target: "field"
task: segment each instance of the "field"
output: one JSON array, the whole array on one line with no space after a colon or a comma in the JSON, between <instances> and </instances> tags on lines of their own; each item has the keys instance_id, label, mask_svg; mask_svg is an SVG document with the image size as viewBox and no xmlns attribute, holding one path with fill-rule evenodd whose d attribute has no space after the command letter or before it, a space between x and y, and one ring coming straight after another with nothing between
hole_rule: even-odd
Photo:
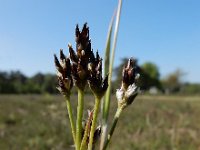
<instances>
[{"instance_id":1,"label":"field","mask_svg":"<svg viewBox=\"0 0 200 150\"><path fill-rule=\"evenodd\" d=\"M162 96L139 96L130 107L127 108L123 113L118 124L110 145L110 149L115 150L200 150L200 97ZM73 149L71 134L64 100L61 96L57 96L45 95L41 96L35 95L2 95L0 98L0 150L68 150ZM86 105L85 108L90 108L93 102L92 97L88 95L85 100ZM116 102L113 97L111 108L111 118L116 109ZM72 100L74 107L76 103L75 98L75 95Z\"/></svg>"}]
</instances>

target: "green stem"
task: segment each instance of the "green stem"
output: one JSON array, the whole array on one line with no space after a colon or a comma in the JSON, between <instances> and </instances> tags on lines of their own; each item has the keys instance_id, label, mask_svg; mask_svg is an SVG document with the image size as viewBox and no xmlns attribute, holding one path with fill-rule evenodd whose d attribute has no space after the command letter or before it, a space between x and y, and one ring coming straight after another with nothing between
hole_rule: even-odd
<instances>
[{"instance_id":1,"label":"green stem","mask_svg":"<svg viewBox=\"0 0 200 150\"><path fill-rule=\"evenodd\" d=\"M87 148L87 143L88 135L90 131L90 125L92 120L93 114L92 113L94 112L89 112L91 113L88 118L84 133L84 134L81 145L80 150L86 150Z\"/></svg>"},{"instance_id":2,"label":"green stem","mask_svg":"<svg viewBox=\"0 0 200 150\"><path fill-rule=\"evenodd\" d=\"M80 150L86 150L87 145L87 141L89 129L89 126L87 125L85 130L84 135L80 148Z\"/></svg>"},{"instance_id":3,"label":"green stem","mask_svg":"<svg viewBox=\"0 0 200 150\"><path fill-rule=\"evenodd\" d=\"M106 149L110 141L116 126L121 113L123 109L124 108L118 108L115 114L112 125L107 138L104 145L103 150L107 150Z\"/></svg>"},{"instance_id":4,"label":"green stem","mask_svg":"<svg viewBox=\"0 0 200 150\"><path fill-rule=\"evenodd\" d=\"M76 129L76 150L79 150L80 148L81 143L82 129L82 118L83 114L84 102L84 91L79 89L78 89L78 101L77 114Z\"/></svg>"},{"instance_id":5,"label":"green stem","mask_svg":"<svg viewBox=\"0 0 200 150\"><path fill-rule=\"evenodd\" d=\"M70 97L65 96L67 108L70 122L71 126L72 134L74 142L75 143L76 143L75 132L75 126L73 117L72 108L70 101Z\"/></svg>"},{"instance_id":6,"label":"green stem","mask_svg":"<svg viewBox=\"0 0 200 150\"><path fill-rule=\"evenodd\" d=\"M102 100L98 97L95 97L95 102L94 111L92 123L91 129L90 133L89 142L88 150L92 150L93 143L94 137L94 133L95 131L97 118L100 106L100 101Z\"/></svg>"}]
</instances>

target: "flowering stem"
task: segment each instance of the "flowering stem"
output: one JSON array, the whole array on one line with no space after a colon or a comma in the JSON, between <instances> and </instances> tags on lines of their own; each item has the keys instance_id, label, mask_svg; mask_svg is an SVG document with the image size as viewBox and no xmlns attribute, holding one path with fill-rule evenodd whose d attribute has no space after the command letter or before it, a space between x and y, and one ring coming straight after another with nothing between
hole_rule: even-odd
<instances>
[{"instance_id":1,"label":"flowering stem","mask_svg":"<svg viewBox=\"0 0 200 150\"><path fill-rule=\"evenodd\" d=\"M93 118L93 112L90 112L87 122L85 129L84 134L81 145L80 150L86 150L87 149L87 145L88 135L90 131L90 128L91 122Z\"/></svg>"},{"instance_id":2,"label":"flowering stem","mask_svg":"<svg viewBox=\"0 0 200 150\"><path fill-rule=\"evenodd\" d=\"M88 134L89 130L88 132L89 128L87 124L86 129L84 133L84 135L81 145L80 150L86 150L87 148L87 142Z\"/></svg>"},{"instance_id":3,"label":"flowering stem","mask_svg":"<svg viewBox=\"0 0 200 150\"><path fill-rule=\"evenodd\" d=\"M80 148L81 143L82 127L82 118L83 114L84 100L84 91L80 89L78 89L78 101L77 114L76 129L76 150L79 150Z\"/></svg>"},{"instance_id":4,"label":"flowering stem","mask_svg":"<svg viewBox=\"0 0 200 150\"><path fill-rule=\"evenodd\" d=\"M72 107L70 101L70 97L66 96L64 96L66 100L66 102L68 113L71 126L73 139L74 141L74 143L76 143L75 132L75 128L73 116L72 111Z\"/></svg>"},{"instance_id":5,"label":"flowering stem","mask_svg":"<svg viewBox=\"0 0 200 150\"><path fill-rule=\"evenodd\" d=\"M112 125L106 140L104 145L103 150L107 150L106 149L110 141L116 126L121 113L123 109L122 107L119 107L116 112L114 117Z\"/></svg>"},{"instance_id":6,"label":"flowering stem","mask_svg":"<svg viewBox=\"0 0 200 150\"><path fill-rule=\"evenodd\" d=\"M92 123L91 129L90 133L89 142L88 150L92 150L93 143L94 137L95 128L98 114L99 111L101 98L97 97L95 97L95 102L94 111Z\"/></svg>"}]
</instances>

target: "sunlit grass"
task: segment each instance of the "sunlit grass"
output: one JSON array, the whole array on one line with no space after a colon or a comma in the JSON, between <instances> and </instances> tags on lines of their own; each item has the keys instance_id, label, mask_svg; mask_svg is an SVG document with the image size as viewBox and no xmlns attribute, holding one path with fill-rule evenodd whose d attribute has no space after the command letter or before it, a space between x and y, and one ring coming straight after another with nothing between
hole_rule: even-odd
<instances>
[{"instance_id":1,"label":"sunlit grass","mask_svg":"<svg viewBox=\"0 0 200 150\"><path fill-rule=\"evenodd\" d=\"M200 135L200 120L199 116L200 112L200 104L199 97L161 96L139 96L133 104L123 112L111 142L110 149L117 150L125 149L127 150L131 149L150 150L160 149L167 150L171 149L184 150L194 150L200 148L200 143L199 139ZM71 134L65 103L62 96L22 96L0 96L0 149L5 150L11 149L14 150L22 150L27 149L33 150L37 149L44 150L54 149L61 150L72 149L73 140ZM94 104L92 96L86 95L85 100L89 103L86 103L86 108L90 108ZM114 114L116 106L116 102L114 98L111 101L111 113L110 115L111 119ZM72 100L74 107L75 105L77 96L73 96Z\"/></svg>"}]
</instances>

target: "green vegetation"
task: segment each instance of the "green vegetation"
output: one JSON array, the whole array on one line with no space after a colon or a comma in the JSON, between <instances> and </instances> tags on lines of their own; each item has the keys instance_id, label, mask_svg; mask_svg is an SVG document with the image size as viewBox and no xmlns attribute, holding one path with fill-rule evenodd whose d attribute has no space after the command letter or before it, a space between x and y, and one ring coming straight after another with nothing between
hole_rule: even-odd
<instances>
[{"instance_id":1,"label":"green vegetation","mask_svg":"<svg viewBox=\"0 0 200 150\"><path fill-rule=\"evenodd\" d=\"M51 74L46 74L38 73L31 77L28 77L19 71L4 72L0 71L0 93L10 94L8 93L17 94L22 94L33 93L37 94L46 93L58 93L55 86L57 84L57 80L55 75Z\"/></svg>"},{"instance_id":2,"label":"green vegetation","mask_svg":"<svg viewBox=\"0 0 200 150\"><path fill-rule=\"evenodd\" d=\"M117 126L111 142L110 149L115 150L119 150L123 149L130 150L157 150L155 149L164 150L174 149L179 150L198 150L200 146L199 136L200 138L200 120L199 116L200 112L200 97L162 96L138 96L131 106L123 112L120 117L120 121ZM60 150L73 149L72 146L73 141L70 129L69 118L68 120L66 106L65 102L61 96L56 96L46 95L42 96L32 95L7 95L3 96L0 96L0 150L10 150L8 149L16 150ZM87 95L85 98L87 101L85 108L91 108L94 102L92 96ZM117 103L114 97L111 101L111 109L110 119L114 115ZM72 96L71 100L73 108L75 108L77 96ZM86 111L83 118L86 119ZM77 110L73 110L74 114Z\"/></svg>"},{"instance_id":3,"label":"green vegetation","mask_svg":"<svg viewBox=\"0 0 200 150\"><path fill-rule=\"evenodd\" d=\"M7 72L0 71L0 93L9 94L9 93L16 94L31 94L29 93L38 94L45 94L43 93L57 94L58 92L56 88L57 83L57 79L56 75L50 74L48 74L38 73L30 77L28 77L19 71L15 71ZM140 86L142 90L147 90L152 87L157 87L161 92L177 94L192 95L198 95L200 92L200 84L198 83L183 83L181 80L181 74L177 71L173 72L170 74L164 79L160 79L159 76L159 69L155 67L157 66L155 64L149 62L142 64L142 65L138 67L141 68L140 79ZM111 92L114 93L116 89L120 87L121 81L121 76L123 67L128 58L123 58L121 64L115 68L114 73L116 78L114 80L113 79ZM86 93L90 93L90 90L86 88ZM72 93L76 92L75 88L73 88ZM151 68L151 65L155 66L153 67L155 68Z\"/></svg>"}]
</instances>

